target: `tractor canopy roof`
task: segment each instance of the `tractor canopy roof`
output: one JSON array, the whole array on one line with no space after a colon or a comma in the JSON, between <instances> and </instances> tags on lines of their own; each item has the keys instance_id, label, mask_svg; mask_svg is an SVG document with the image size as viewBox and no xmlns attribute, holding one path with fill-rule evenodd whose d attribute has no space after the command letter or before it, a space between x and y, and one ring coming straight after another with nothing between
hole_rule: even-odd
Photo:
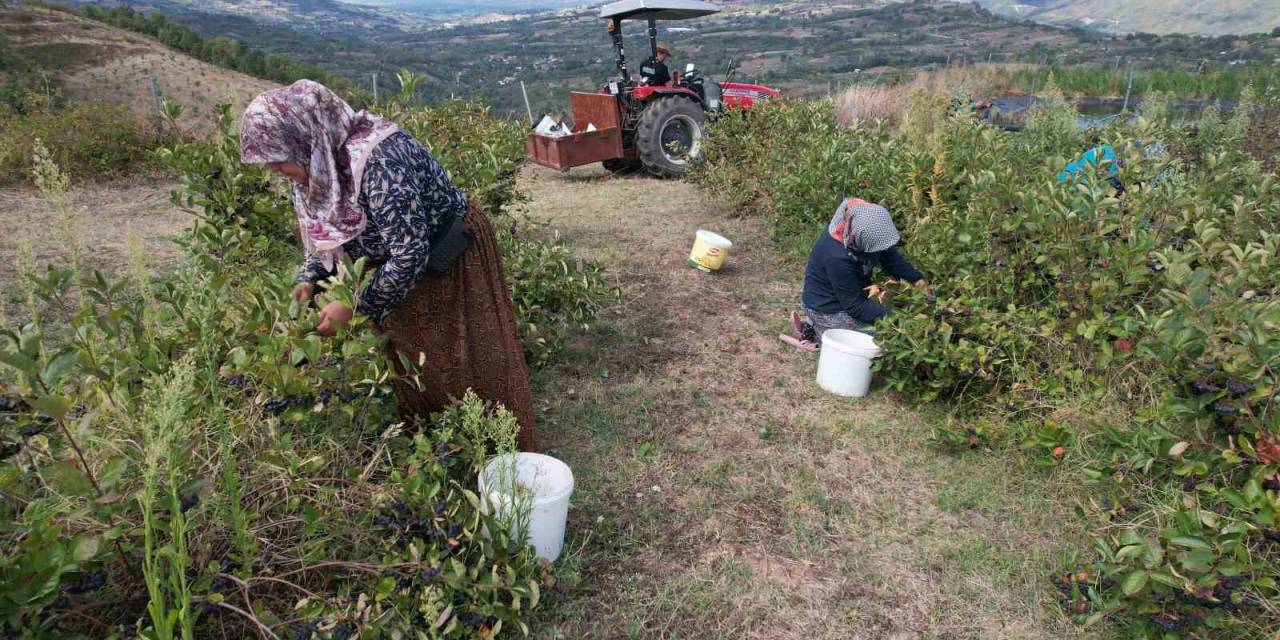
<instances>
[{"instance_id":1,"label":"tractor canopy roof","mask_svg":"<svg viewBox=\"0 0 1280 640\"><path fill-rule=\"evenodd\" d=\"M717 13L721 10L717 5L699 0L622 0L602 6L601 11L601 18L631 19L633 18L663 20L680 20L696 18Z\"/></svg>"}]
</instances>

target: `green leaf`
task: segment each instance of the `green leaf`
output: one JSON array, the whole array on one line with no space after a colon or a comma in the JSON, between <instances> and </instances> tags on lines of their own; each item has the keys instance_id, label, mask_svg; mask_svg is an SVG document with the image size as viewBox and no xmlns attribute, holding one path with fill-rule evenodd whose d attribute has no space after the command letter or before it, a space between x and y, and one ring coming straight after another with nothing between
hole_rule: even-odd
<instances>
[{"instance_id":1,"label":"green leaf","mask_svg":"<svg viewBox=\"0 0 1280 640\"><path fill-rule=\"evenodd\" d=\"M41 375L48 385L55 386L71 369L76 363L78 356L77 352L73 350L66 350L59 354L49 361Z\"/></svg>"},{"instance_id":2,"label":"green leaf","mask_svg":"<svg viewBox=\"0 0 1280 640\"><path fill-rule=\"evenodd\" d=\"M92 485L77 465L64 461L57 461L51 465L53 471L52 475L53 485L62 493L69 496L89 496L93 490Z\"/></svg>"},{"instance_id":3,"label":"green leaf","mask_svg":"<svg viewBox=\"0 0 1280 640\"><path fill-rule=\"evenodd\" d=\"M73 405L71 399L64 396L54 395L34 399L29 402L31 406L42 413L58 420L63 419Z\"/></svg>"},{"instance_id":4,"label":"green leaf","mask_svg":"<svg viewBox=\"0 0 1280 640\"><path fill-rule=\"evenodd\" d=\"M1177 558L1185 570L1193 572L1202 573L1209 571L1214 560L1214 555L1206 551L1189 551L1178 554Z\"/></svg>"},{"instance_id":5,"label":"green leaf","mask_svg":"<svg viewBox=\"0 0 1280 640\"><path fill-rule=\"evenodd\" d=\"M7 365L31 376L37 376L39 369L38 364L32 359L20 353L11 351L0 351L0 363Z\"/></svg>"},{"instance_id":6,"label":"green leaf","mask_svg":"<svg viewBox=\"0 0 1280 640\"><path fill-rule=\"evenodd\" d=\"M380 601L392 594L395 589L396 583L396 579L388 576L381 579L376 586L375 595L375 601Z\"/></svg>"},{"instance_id":7,"label":"green leaf","mask_svg":"<svg viewBox=\"0 0 1280 640\"><path fill-rule=\"evenodd\" d=\"M1212 545L1201 538L1190 536L1178 536L1170 540L1170 544L1190 549L1204 550L1208 550L1212 549Z\"/></svg>"},{"instance_id":8,"label":"green leaf","mask_svg":"<svg viewBox=\"0 0 1280 640\"><path fill-rule=\"evenodd\" d=\"M96 537L87 536L77 538L74 543L72 554L74 560L78 563L84 563L93 559L96 555L101 545L101 540Z\"/></svg>"},{"instance_id":9,"label":"green leaf","mask_svg":"<svg viewBox=\"0 0 1280 640\"><path fill-rule=\"evenodd\" d=\"M1122 584L1122 592L1127 596L1132 596L1138 593L1144 589L1148 583L1149 575L1146 570L1136 570L1127 575Z\"/></svg>"}]
</instances>

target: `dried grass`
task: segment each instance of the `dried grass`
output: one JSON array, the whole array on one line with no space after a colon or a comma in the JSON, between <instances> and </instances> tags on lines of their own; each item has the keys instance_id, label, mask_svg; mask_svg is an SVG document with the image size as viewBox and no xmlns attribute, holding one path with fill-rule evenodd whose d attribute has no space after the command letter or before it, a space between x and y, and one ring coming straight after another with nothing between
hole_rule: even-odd
<instances>
[{"instance_id":1,"label":"dried grass","mask_svg":"<svg viewBox=\"0 0 1280 640\"><path fill-rule=\"evenodd\" d=\"M951 94L963 90L976 97L983 97L1008 94L1013 91L1013 81L1010 72L1026 65L982 65L923 71L907 81L889 85L863 84L851 86L836 97L837 114L841 123L851 127L861 121L885 120L895 124L900 122L907 109L910 95L923 92Z\"/></svg>"},{"instance_id":2,"label":"dried grass","mask_svg":"<svg viewBox=\"0 0 1280 640\"><path fill-rule=\"evenodd\" d=\"M129 235L135 234L149 256L150 267L162 267L176 255L178 249L170 240L191 222L190 216L173 207L169 199L170 181L147 178L139 178L99 184L72 185L68 192L67 224L74 226L81 248L95 265L124 272L129 262ZM64 241L57 215L50 212L48 203L37 190L27 187L0 189L0 211L4 211L7 219L6 226L11 232L0 235L0 288L7 288L16 281L18 249L23 241L30 242L35 260L41 264L64 261L70 257L70 249Z\"/></svg>"},{"instance_id":3,"label":"dried grass","mask_svg":"<svg viewBox=\"0 0 1280 640\"><path fill-rule=\"evenodd\" d=\"M833 400L812 385L812 358L785 347L776 339L800 286L792 266L777 261L767 232L756 220L734 217L684 183L608 178L589 168L565 176L534 168L521 180L537 217L551 220L585 257L606 261L625 293L623 307L608 315L608 332L577 343L584 364L541 381L540 395L554 399L542 421L557 426L545 444L593 483L596 504L578 504L578 517L593 522L597 513L627 529L614 541L605 530L580 560L593 592L571 600L555 624L566 637L586 637L612 629L643 628L655 637L723 637L789 639L1026 638L1075 637L1043 611L1041 573L1065 541L1059 524L1068 509L1021 482L1004 460L951 463L922 445L929 417L903 408L886 392L852 403ZM683 264L695 230L703 226L724 233L736 243L727 270L709 277ZM631 451L645 441L661 450L652 460L634 461ZM950 493L980 503L974 507L942 507ZM618 207L615 203L639 199L651 204L640 209ZM987 560L1005 565L999 569L973 568Z\"/></svg>"}]
</instances>

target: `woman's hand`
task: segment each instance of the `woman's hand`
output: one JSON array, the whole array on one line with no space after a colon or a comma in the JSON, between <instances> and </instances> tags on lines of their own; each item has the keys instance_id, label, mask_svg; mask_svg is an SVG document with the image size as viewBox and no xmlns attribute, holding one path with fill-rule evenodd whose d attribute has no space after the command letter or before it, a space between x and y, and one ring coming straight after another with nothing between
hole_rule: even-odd
<instances>
[{"instance_id":1,"label":"woman's hand","mask_svg":"<svg viewBox=\"0 0 1280 640\"><path fill-rule=\"evenodd\" d=\"M298 284L293 290L292 295L295 300L301 303L305 303L310 301L314 295L314 291L315 285L312 283L304 282Z\"/></svg>"},{"instance_id":2,"label":"woman's hand","mask_svg":"<svg viewBox=\"0 0 1280 640\"><path fill-rule=\"evenodd\" d=\"M354 312L351 307L339 301L334 301L327 304L319 313L320 321L316 327L316 332L324 336L331 336L335 334L338 328L346 326L354 316Z\"/></svg>"}]
</instances>

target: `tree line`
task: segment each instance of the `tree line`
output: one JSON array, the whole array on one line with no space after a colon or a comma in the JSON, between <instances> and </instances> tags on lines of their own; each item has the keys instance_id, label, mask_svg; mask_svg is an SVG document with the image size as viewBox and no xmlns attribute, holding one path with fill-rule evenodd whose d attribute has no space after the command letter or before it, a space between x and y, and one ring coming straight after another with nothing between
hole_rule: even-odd
<instances>
[{"instance_id":1,"label":"tree line","mask_svg":"<svg viewBox=\"0 0 1280 640\"><path fill-rule=\"evenodd\" d=\"M206 37L186 27L170 22L164 15L157 13L143 13L128 7L105 8L97 5L86 5L73 12L78 15L155 38L166 46L211 64L283 84L289 84L299 79L306 78L318 81L343 93L350 99L352 93L361 90L346 79L332 74L317 65L297 61L281 54L264 52L250 47L239 41L224 36Z\"/></svg>"}]
</instances>

